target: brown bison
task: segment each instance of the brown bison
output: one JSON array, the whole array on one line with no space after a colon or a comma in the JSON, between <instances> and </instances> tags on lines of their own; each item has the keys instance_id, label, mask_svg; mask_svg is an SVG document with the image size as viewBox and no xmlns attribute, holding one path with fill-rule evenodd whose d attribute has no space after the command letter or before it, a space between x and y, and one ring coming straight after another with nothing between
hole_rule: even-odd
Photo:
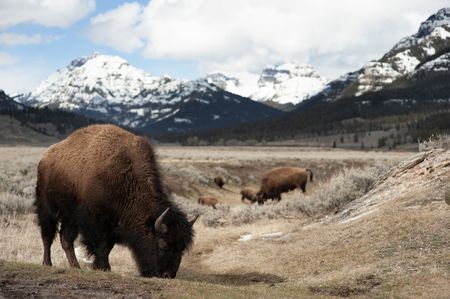
<instances>
[{"instance_id":1,"label":"brown bison","mask_svg":"<svg viewBox=\"0 0 450 299\"><path fill-rule=\"evenodd\" d=\"M312 169L308 169L296 167L278 167L271 170L265 173L261 181L261 186L259 191L257 194L259 204L263 203L269 199L275 199L280 202L281 198L281 193L288 192L297 188L301 189L303 193L306 192L306 186L308 179L312 182L313 180L313 174L311 170Z\"/></svg>"},{"instance_id":2,"label":"brown bison","mask_svg":"<svg viewBox=\"0 0 450 299\"><path fill-rule=\"evenodd\" d=\"M43 265L52 266L50 249L60 222L59 232L61 243L71 267L79 267L74 251L73 243L79 232L90 255L94 256L93 268L105 271L110 271L108 256L116 242L130 248L142 276L175 277L184 251L193 243L193 232L192 226L197 217L188 222L185 214L172 203L164 191L154 153L149 140L112 125L93 125L78 130L62 141L50 147L45 153L38 166L38 173L35 205L44 248Z\"/></svg>"},{"instance_id":3,"label":"brown bison","mask_svg":"<svg viewBox=\"0 0 450 299\"><path fill-rule=\"evenodd\" d=\"M240 191L241 197L241 201L244 202L246 198L247 199L252 203L253 203L259 200L258 199L257 192L254 190L250 188L245 188Z\"/></svg>"},{"instance_id":4,"label":"brown bison","mask_svg":"<svg viewBox=\"0 0 450 299\"><path fill-rule=\"evenodd\" d=\"M214 181L214 182L219 188L223 188L224 184L225 184L224 180L222 176L218 176L216 177L215 177L213 181Z\"/></svg>"},{"instance_id":5,"label":"brown bison","mask_svg":"<svg viewBox=\"0 0 450 299\"><path fill-rule=\"evenodd\" d=\"M205 205L213 207L215 210L216 208L217 203L218 205L218 200L216 198L210 197L201 197L199 198L198 199L198 203L202 205Z\"/></svg>"}]
</instances>

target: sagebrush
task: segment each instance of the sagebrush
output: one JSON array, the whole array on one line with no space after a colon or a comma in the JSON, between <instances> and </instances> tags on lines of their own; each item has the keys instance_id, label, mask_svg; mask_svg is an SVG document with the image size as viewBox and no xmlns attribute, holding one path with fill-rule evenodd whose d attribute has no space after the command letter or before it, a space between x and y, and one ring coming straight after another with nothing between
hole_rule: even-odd
<instances>
[{"instance_id":1,"label":"sagebrush","mask_svg":"<svg viewBox=\"0 0 450 299\"><path fill-rule=\"evenodd\" d=\"M216 210L200 205L193 201L179 196L173 196L174 200L190 215L201 214L204 225L215 227L219 226L244 224L253 222L260 219L273 219L309 216L334 212L342 209L345 205L367 193L374 185L378 177L386 173L391 165L383 164L374 166L362 169L350 168L344 170L319 186L314 193L307 195L300 195L298 200L282 200L279 202L269 201L262 205L255 204L249 205L243 205L238 209L231 209L227 206L223 205L218 205Z\"/></svg>"}]
</instances>

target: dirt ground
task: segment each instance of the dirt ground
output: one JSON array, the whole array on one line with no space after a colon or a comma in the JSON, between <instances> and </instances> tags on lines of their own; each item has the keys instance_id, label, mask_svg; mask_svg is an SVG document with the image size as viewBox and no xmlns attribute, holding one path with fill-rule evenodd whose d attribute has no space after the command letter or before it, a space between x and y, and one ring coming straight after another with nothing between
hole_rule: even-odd
<instances>
[{"instance_id":1,"label":"dirt ground","mask_svg":"<svg viewBox=\"0 0 450 299\"><path fill-rule=\"evenodd\" d=\"M448 150L408 160L415 153L385 152L332 151L291 148L213 148L159 147L158 154L168 188L192 201L200 194L216 195L224 205L237 209L243 205L237 192L243 186L257 186L260 175L264 170L280 165L306 165L317 172L317 184L308 193L326 184L328 178L348 167L364 168L377 163L398 163L407 159L378 182L375 188L337 213L315 217L300 216L292 219L264 219L246 224L211 228L199 220L195 225L196 234L193 247L184 257L176 279L171 280L139 278L132 258L126 248L116 245L111 254L112 273L94 272L80 245L81 270L69 269L58 240L54 242L52 253L54 268L40 267L42 252L39 233L31 213L0 215L0 298L161 298L321 298L326 297L391 298L450 298L450 207L444 202L446 181L450 176L450 155ZM0 148L0 165L7 173L30 168L24 177L33 184L33 169L44 149L40 148L19 147L15 148ZM225 191L218 188L209 180L217 174L223 175L227 182ZM300 194L294 192L282 200L298 200ZM28 185L17 179L18 184Z\"/></svg>"}]
</instances>

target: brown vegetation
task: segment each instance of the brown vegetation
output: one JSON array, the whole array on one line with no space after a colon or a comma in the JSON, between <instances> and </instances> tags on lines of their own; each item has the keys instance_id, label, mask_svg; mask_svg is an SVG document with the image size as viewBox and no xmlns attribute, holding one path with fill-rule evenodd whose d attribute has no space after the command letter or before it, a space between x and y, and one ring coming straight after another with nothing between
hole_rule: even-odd
<instances>
[{"instance_id":1,"label":"brown vegetation","mask_svg":"<svg viewBox=\"0 0 450 299\"><path fill-rule=\"evenodd\" d=\"M55 246L54 268L39 267L41 251L40 241L35 238L39 231L30 213L32 193L28 194L29 187L34 185L36 163L43 150L32 148L0 148L0 201L6 208L0 216L0 260L0 286L0 297L42 297L65 298L77 297L110 298L136 297L187 298L308 298L335 296L346 296L362 298L446 298L450 295L448 261L450 220L448 207L445 203L445 188L449 172L450 152L441 150L422 153L410 159L411 154L397 152L393 153L329 151L272 148L268 150L263 148L163 148L158 152L165 180L172 189L175 202L189 215L203 214L196 228L195 245L184 255L176 280L146 279L136 277L133 258L125 247L115 246L110 255L113 273L93 272L89 266L90 258L81 259L81 270L64 269L63 250ZM308 186L308 192L304 195L297 191L284 194L282 202L273 204L269 201L264 205L242 205L239 194L243 186L257 187L261 172L284 165L303 165L313 168L318 182ZM216 210L197 204L197 199L202 194L222 199ZM212 186L210 178L219 174L227 178L227 188L222 190ZM406 159L408 160L389 170L393 164ZM77 239L74 244L80 249Z\"/></svg>"}]
</instances>

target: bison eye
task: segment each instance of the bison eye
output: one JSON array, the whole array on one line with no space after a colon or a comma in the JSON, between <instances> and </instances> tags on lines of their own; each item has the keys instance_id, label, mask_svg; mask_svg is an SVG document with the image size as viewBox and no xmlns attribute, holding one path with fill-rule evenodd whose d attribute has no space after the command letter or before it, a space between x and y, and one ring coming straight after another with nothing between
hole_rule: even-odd
<instances>
[{"instance_id":1,"label":"bison eye","mask_svg":"<svg viewBox=\"0 0 450 299\"><path fill-rule=\"evenodd\" d=\"M167 242L163 239L158 239L158 244L159 248L163 250L167 250L168 248Z\"/></svg>"}]
</instances>

